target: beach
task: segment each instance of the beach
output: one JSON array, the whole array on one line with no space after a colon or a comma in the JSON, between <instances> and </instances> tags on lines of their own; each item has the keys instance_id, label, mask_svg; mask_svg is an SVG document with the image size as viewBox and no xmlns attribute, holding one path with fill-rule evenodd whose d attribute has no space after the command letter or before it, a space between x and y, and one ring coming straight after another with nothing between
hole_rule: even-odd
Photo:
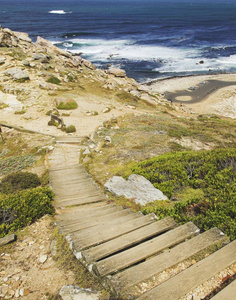
<instances>
[{"instance_id":1,"label":"beach","mask_svg":"<svg viewBox=\"0 0 236 300\"><path fill-rule=\"evenodd\" d=\"M148 84L153 93L160 93L167 99L176 105L185 106L194 113L205 114L214 114L226 117L236 118L236 74L221 74L217 75L208 75L194 76L178 77L162 80L152 82Z\"/></svg>"}]
</instances>

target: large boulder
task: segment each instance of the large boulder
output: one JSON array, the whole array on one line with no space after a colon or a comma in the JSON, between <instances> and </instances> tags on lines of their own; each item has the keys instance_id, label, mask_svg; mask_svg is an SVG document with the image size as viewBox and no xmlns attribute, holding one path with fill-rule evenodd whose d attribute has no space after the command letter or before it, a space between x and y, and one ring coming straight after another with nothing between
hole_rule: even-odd
<instances>
[{"instance_id":1,"label":"large boulder","mask_svg":"<svg viewBox=\"0 0 236 300\"><path fill-rule=\"evenodd\" d=\"M43 47L48 49L49 50L50 50L56 54L64 56L68 58L71 58L72 56L73 55L63 50L58 48L49 41L38 36L36 41L35 44L37 46Z\"/></svg>"},{"instance_id":2,"label":"large boulder","mask_svg":"<svg viewBox=\"0 0 236 300\"><path fill-rule=\"evenodd\" d=\"M92 70L95 70L96 69L94 65L89 61L84 59L82 59L82 64L86 67Z\"/></svg>"},{"instance_id":3,"label":"large boulder","mask_svg":"<svg viewBox=\"0 0 236 300\"><path fill-rule=\"evenodd\" d=\"M37 60L43 63L48 63L50 58L50 57L44 54L40 53L36 54L33 54L32 56L34 60Z\"/></svg>"},{"instance_id":4,"label":"large boulder","mask_svg":"<svg viewBox=\"0 0 236 300\"><path fill-rule=\"evenodd\" d=\"M145 205L150 202L157 200L167 200L168 198L159 190L154 187L151 182L146 179L142 175L131 174L127 180L119 176L115 176L106 182L104 186L108 191L117 196L124 196L129 199L133 199L136 203L141 205Z\"/></svg>"},{"instance_id":5,"label":"large boulder","mask_svg":"<svg viewBox=\"0 0 236 300\"><path fill-rule=\"evenodd\" d=\"M30 39L28 34L23 32L15 32L14 30L14 34L19 40L30 43L33 41Z\"/></svg>"},{"instance_id":6,"label":"large boulder","mask_svg":"<svg viewBox=\"0 0 236 300\"><path fill-rule=\"evenodd\" d=\"M126 77L126 73L125 70L118 68L111 68L109 69L108 69L107 73L112 75L116 77Z\"/></svg>"},{"instance_id":7,"label":"large boulder","mask_svg":"<svg viewBox=\"0 0 236 300\"><path fill-rule=\"evenodd\" d=\"M18 45L18 41L17 37L16 37L10 33L9 32L1 31L0 32L0 47L16 47Z\"/></svg>"},{"instance_id":8,"label":"large boulder","mask_svg":"<svg viewBox=\"0 0 236 300\"><path fill-rule=\"evenodd\" d=\"M29 79L29 75L27 71L24 71L18 68L11 68L6 71L6 75L10 75L14 80L20 81L24 81Z\"/></svg>"}]
</instances>

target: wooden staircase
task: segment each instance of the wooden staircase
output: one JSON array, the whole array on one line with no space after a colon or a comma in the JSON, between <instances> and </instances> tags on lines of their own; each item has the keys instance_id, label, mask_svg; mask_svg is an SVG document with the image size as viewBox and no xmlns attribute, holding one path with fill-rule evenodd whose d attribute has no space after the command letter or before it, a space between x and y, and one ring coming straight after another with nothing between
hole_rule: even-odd
<instances>
[{"instance_id":1,"label":"wooden staircase","mask_svg":"<svg viewBox=\"0 0 236 300\"><path fill-rule=\"evenodd\" d=\"M178 227L171 217L158 221L155 214L143 215L107 202L106 194L95 184L82 165L78 164L80 150L79 145L80 139L74 140L70 137L65 139L61 138L50 159L50 183L55 195L54 205L57 212L55 223L66 237L76 257L94 274L98 277L103 285L111 290L113 299L154 299L169 300L179 299L226 268L236 263L236 241L229 243L214 253L193 264L185 270L156 286L150 285L150 291L133 292L136 285L149 281L162 272L186 261L192 261L194 256L198 255L210 247L221 241L225 241L226 237L219 229L214 228L201 234L199 229L191 222ZM234 281L212 299L217 300L233 299L229 294L236 296L236 285Z\"/></svg>"}]
</instances>

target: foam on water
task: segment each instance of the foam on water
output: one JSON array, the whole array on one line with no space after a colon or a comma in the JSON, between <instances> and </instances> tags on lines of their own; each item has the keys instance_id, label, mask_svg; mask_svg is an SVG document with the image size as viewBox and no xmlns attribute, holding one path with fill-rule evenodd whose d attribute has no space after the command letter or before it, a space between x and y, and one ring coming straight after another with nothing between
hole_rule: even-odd
<instances>
[{"instance_id":1,"label":"foam on water","mask_svg":"<svg viewBox=\"0 0 236 300\"><path fill-rule=\"evenodd\" d=\"M111 57L119 59L138 60L156 60L154 59L163 60L170 59L174 57L177 59L182 59L183 55L186 56L190 55L189 52L195 53L195 50L190 51L187 49L174 48L170 48L162 46L148 45L139 45L131 40L113 40L91 39L71 39L66 42L61 44L61 45L65 47L71 47L70 51L74 53L82 52L85 55L89 56L93 60L106 60ZM54 41L53 43L60 47L60 43Z\"/></svg>"},{"instance_id":2,"label":"foam on water","mask_svg":"<svg viewBox=\"0 0 236 300\"><path fill-rule=\"evenodd\" d=\"M72 12L67 12L63 10L52 10L47 13L54 14L65 14L70 13Z\"/></svg>"}]
</instances>

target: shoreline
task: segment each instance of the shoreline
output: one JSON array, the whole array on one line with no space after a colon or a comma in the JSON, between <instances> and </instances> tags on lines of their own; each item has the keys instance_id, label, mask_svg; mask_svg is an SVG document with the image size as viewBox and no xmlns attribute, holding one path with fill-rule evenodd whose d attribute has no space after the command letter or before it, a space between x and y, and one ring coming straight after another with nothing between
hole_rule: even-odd
<instances>
[{"instance_id":1,"label":"shoreline","mask_svg":"<svg viewBox=\"0 0 236 300\"><path fill-rule=\"evenodd\" d=\"M147 86L151 86L159 82L166 81L174 79L192 78L196 77L209 76L213 76L236 75L236 73L231 73L215 72L217 73L206 74L208 73L196 74L185 75L177 76L173 76L164 78L156 79L151 80L143 83L142 84Z\"/></svg>"},{"instance_id":2,"label":"shoreline","mask_svg":"<svg viewBox=\"0 0 236 300\"><path fill-rule=\"evenodd\" d=\"M203 114L215 114L224 117L236 118L236 73L226 73L228 74L204 75L177 77L157 81L148 86L152 92L161 94L165 99L169 99L175 105L184 105L185 108L192 113Z\"/></svg>"}]
</instances>

